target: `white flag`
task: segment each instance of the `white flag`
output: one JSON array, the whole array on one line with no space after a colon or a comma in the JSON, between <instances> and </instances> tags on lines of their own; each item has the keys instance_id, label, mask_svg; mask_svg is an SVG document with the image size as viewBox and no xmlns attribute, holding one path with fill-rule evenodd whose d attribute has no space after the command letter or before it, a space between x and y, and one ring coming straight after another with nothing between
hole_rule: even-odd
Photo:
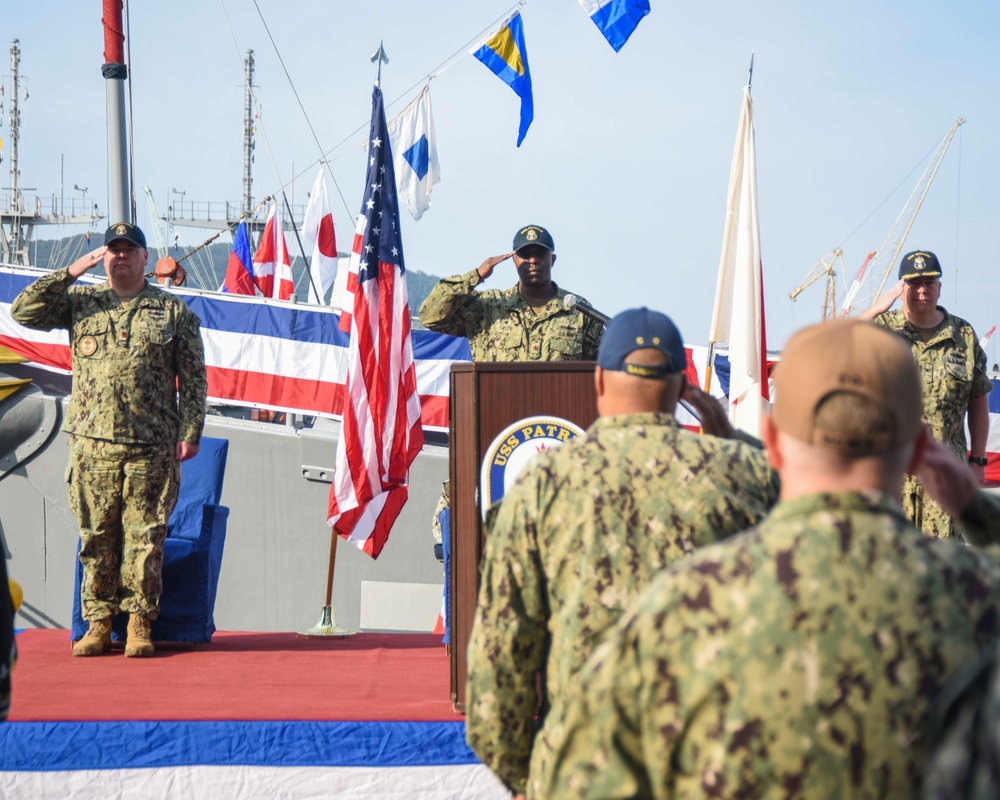
<instances>
[{"instance_id":1,"label":"white flag","mask_svg":"<svg viewBox=\"0 0 1000 800\"><path fill-rule=\"evenodd\" d=\"M440 181L440 168L430 102L429 84L421 92L388 126L394 158L398 197L406 206L417 221L430 206L430 196L433 185Z\"/></svg>"},{"instance_id":2,"label":"white flag","mask_svg":"<svg viewBox=\"0 0 1000 800\"><path fill-rule=\"evenodd\" d=\"M322 304L329 289L334 285L337 268L337 249L332 214L330 210L325 181L324 169L321 165L312 189L302 228L303 246L311 253L310 270L309 303Z\"/></svg>"},{"instance_id":3,"label":"white flag","mask_svg":"<svg viewBox=\"0 0 1000 800\"><path fill-rule=\"evenodd\" d=\"M745 87L728 189L727 212L710 337L712 343L723 341L728 342L731 373L729 391L730 419L734 426L759 437L761 413L769 408L769 395L766 371L766 350L757 191L753 112L749 85Z\"/></svg>"}]
</instances>

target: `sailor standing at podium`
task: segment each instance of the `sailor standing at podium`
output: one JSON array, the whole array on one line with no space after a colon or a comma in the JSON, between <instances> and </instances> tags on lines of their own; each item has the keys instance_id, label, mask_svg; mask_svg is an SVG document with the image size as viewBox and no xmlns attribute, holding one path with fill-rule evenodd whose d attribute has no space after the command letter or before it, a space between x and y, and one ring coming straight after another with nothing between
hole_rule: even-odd
<instances>
[{"instance_id":1,"label":"sailor standing at podium","mask_svg":"<svg viewBox=\"0 0 1000 800\"><path fill-rule=\"evenodd\" d=\"M489 257L478 268L463 274L440 279L419 309L419 321L430 330L468 338L473 360L487 362L596 360L603 329L600 322L568 307L563 300L569 295L550 278L556 258L553 238L544 227L529 224L515 233L511 252ZM496 266L511 258L520 278L515 286L504 290L475 291L476 287L489 278ZM440 513L451 505L446 481L431 524L436 545L441 545Z\"/></svg>"}]
</instances>

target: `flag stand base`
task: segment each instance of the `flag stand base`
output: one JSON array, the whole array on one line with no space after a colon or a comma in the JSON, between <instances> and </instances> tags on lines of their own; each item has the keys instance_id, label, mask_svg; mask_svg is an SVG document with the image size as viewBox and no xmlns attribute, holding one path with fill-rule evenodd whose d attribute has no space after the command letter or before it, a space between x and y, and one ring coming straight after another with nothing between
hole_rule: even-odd
<instances>
[{"instance_id":1,"label":"flag stand base","mask_svg":"<svg viewBox=\"0 0 1000 800\"><path fill-rule=\"evenodd\" d=\"M355 635L357 631L340 628L334 621L333 613L333 609L331 605L326 605L323 608L320 620L316 626L312 628L297 631L295 635L306 638L341 638Z\"/></svg>"}]
</instances>

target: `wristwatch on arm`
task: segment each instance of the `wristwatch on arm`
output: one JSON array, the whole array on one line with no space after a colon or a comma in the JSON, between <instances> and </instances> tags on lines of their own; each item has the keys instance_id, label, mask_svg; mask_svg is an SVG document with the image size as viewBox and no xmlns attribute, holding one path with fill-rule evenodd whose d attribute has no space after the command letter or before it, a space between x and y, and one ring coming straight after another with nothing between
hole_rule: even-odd
<instances>
[{"instance_id":1,"label":"wristwatch on arm","mask_svg":"<svg viewBox=\"0 0 1000 800\"><path fill-rule=\"evenodd\" d=\"M971 464L976 464L985 467L988 463L988 458L985 456L971 456L971 454L968 458L968 462Z\"/></svg>"}]
</instances>

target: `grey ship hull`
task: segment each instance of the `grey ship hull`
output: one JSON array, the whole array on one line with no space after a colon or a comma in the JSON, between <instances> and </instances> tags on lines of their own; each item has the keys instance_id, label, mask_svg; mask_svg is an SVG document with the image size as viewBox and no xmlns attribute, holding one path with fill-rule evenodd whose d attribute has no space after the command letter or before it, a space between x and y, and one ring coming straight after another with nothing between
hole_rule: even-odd
<instances>
[{"instance_id":1,"label":"grey ship hull","mask_svg":"<svg viewBox=\"0 0 1000 800\"><path fill-rule=\"evenodd\" d=\"M230 440L222 503L231 509L214 618L218 630L282 631L308 629L319 621L325 599L331 539L325 518L340 424L320 418L314 428L300 428L209 414L204 434ZM69 378L24 365L4 368L7 377L31 376L36 382L0 403L0 529L9 558L8 570L24 589L24 602L15 622L20 627L70 628L78 528L69 507L65 476L68 451L67 434L60 432ZM349 629L430 631L441 607L443 567L435 558L429 523L448 469L447 448L426 444L412 467L409 499L377 561L343 541L338 542L332 598L337 625Z\"/></svg>"}]
</instances>

